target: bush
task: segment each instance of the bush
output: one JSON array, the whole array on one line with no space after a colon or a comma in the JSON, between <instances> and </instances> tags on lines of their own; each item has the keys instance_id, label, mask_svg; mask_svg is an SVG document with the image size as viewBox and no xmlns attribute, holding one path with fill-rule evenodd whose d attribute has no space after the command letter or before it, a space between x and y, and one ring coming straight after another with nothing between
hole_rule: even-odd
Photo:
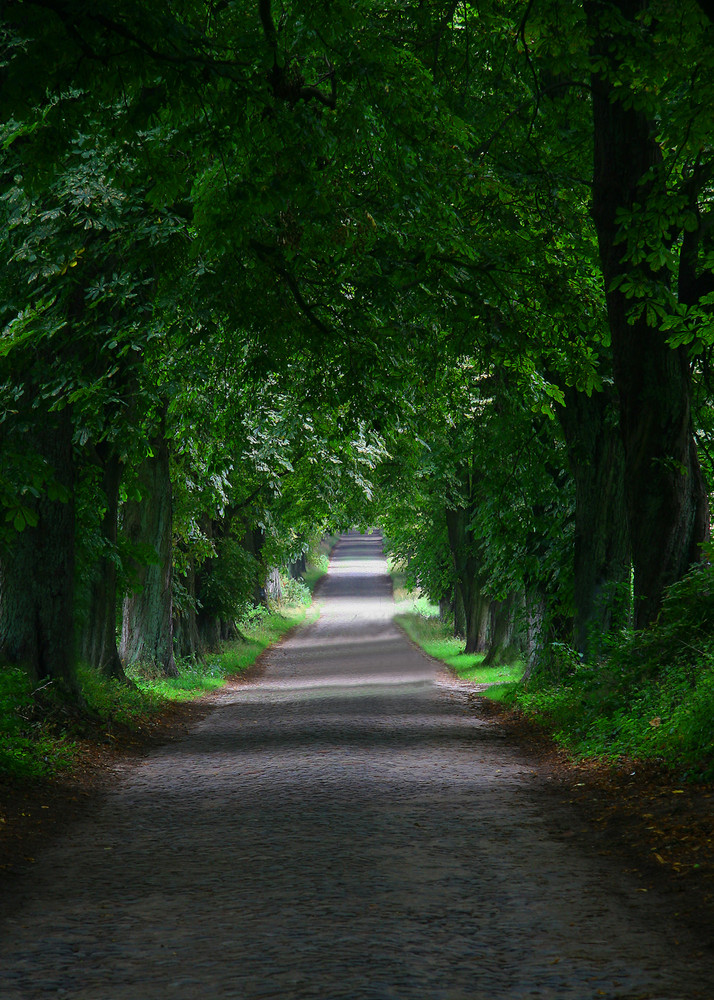
<instances>
[{"instance_id":1,"label":"bush","mask_svg":"<svg viewBox=\"0 0 714 1000\"><path fill-rule=\"evenodd\" d=\"M312 594L308 586L303 580L297 579L287 576L281 574L281 582L282 596L281 603L296 606L309 606L312 600Z\"/></svg>"},{"instance_id":2,"label":"bush","mask_svg":"<svg viewBox=\"0 0 714 1000\"><path fill-rule=\"evenodd\" d=\"M519 692L515 701L525 712L554 729L556 739L579 756L632 757L659 761L694 779L714 778L714 567L703 563L668 590L660 615L652 627L641 632L623 632L611 642L608 658L598 663L584 663L555 649L553 661L557 666L531 678L527 687Z\"/></svg>"},{"instance_id":3,"label":"bush","mask_svg":"<svg viewBox=\"0 0 714 1000\"><path fill-rule=\"evenodd\" d=\"M0 775L12 778L34 778L43 777L68 765L73 758L73 744L67 740L53 736L51 723L40 716L36 702L36 692L27 674L17 667L1 667L0 672Z\"/></svg>"}]
</instances>

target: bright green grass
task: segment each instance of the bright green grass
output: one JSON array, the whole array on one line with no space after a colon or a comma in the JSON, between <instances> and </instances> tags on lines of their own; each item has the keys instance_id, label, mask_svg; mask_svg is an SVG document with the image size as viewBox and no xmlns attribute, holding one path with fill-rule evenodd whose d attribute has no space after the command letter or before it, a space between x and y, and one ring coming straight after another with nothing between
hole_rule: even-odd
<instances>
[{"instance_id":1,"label":"bright green grass","mask_svg":"<svg viewBox=\"0 0 714 1000\"><path fill-rule=\"evenodd\" d=\"M240 628L245 640L226 643L221 653L207 657L205 663L185 661L178 663L179 676L175 678L166 677L154 671L148 671L140 665L131 668L126 672L142 693L155 698L176 701L189 701L222 686L228 678L239 674L249 668L267 648L279 641L289 631L309 618L314 619L318 613L305 604L293 606L281 606L279 610L258 609L259 614L253 614L249 620L241 623Z\"/></svg>"},{"instance_id":2,"label":"bright green grass","mask_svg":"<svg viewBox=\"0 0 714 1000\"><path fill-rule=\"evenodd\" d=\"M450 626L440 621L438 607L430 603L426 597L409 591L405 585L403 572L391 564L395 603L395 621L418 646L428 655L442 662L460 678L473 683L491 685L487 691L482 692L488 699L501 701L508 698L515 689L523 674L523 664L519 661L511 665L482 666L484 654L464 654L464 640L453 637Z\"/></svg>"},{"instance_id":3,"label":"bright green grass","mask_svg":"<svg viewBox=\"0 0 714 1000\"><path fill-rule=\"evenodd\" d=\"M170 703L194 700L223 685L227 679L247 670L267 648L279 641L294 627L316 618L319 612L311 603L311 592L318 579L326 572L328 559L324 558L308 572L306 582L294 581L287 589L289 602L270 609L258 608L238 625L245 639L227 643L219 654L208 656L204 662L179 661L177 678L166 678L157 671L137 665L126 670L131 684L108 679L84 665L78 666L78 683L83 703L82 709L71 705L55 685L46 684L35 690L27 675L18 668L0 667L0 778L23 780L47 777L71 767L76 758L76 740L96 732L97 726L109 734L113 726L122 726L135 730Z\"/></svg>"},{"instance_id":4,"label":"bright green grass","mask_svg":"<svg viewBox=\"0 0 714 1000\"><path fill-rule=\"evenodd\" d=\"M304 583L312 593L320 579L326 574L329 561L328 557L325 555L321 557L320 565L312 565L308 567L304 575Z\"/></svg>"}]
</instances>

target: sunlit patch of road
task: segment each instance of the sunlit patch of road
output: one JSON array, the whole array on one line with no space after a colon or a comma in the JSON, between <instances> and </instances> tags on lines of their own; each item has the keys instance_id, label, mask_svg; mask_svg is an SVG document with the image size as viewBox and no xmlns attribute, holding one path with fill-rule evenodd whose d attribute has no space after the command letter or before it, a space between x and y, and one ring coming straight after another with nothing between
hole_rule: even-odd
<instances>
[{"instance_id":1,"label":"sunlit patch of road","mask_svg":"<svg viewBox=\"0 0 714 1000\"><path fill-rule=\"evenodd\" d=\"M103 804L38 861L15 920L1 924L0 997L4 1000L43 1000L50 995L82 1000L268 1000L633 1000L711 1000L710 965L658 898L641 891L639 880L553 834L573 821L538 792L529 761L504 735L498 723L474 711L473 701L457 682L437 680L437 666L410 645L391 622L391 589L378 537L349 535L339 543L321 594L322 617L268 654L263 675L247 685L233 685L216 699L216 709L187 736L142 762Z\"/></svg>"}]
</instances>

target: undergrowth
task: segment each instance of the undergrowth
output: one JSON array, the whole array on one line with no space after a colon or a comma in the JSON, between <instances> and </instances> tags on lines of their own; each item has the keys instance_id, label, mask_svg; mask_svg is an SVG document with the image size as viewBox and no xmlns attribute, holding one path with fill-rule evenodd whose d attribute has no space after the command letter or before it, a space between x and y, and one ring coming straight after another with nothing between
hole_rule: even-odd
<instances>
[{"instance_id":1,"label":"undergrowth","mask_svg":"<svg viewBox=\"0 0 714 1000\"><path fill-rule=\"evenodd\" d=\"M392 568L397 614L395 620L428 654L442 661L462 678L478 683L496 683L483 694L517 708L550 731L558 743L578 758L600 758L608 761L647 760L676 770L683 779L710 781L714 779L714 566L705 562L669 589L656 624L641 632L626 631L593 644L604 652L597 662L584 662L577 652L564 644L552 644L543 663L523 685L519 681L523 666L482 668L482 656L465 656L462 642L451 637L449 627L439 621L437 607L408 593L398 569Z\"/></svg>"},{"instance_id":2,"label":"undergrowth","mask_svg":"<svg viewBox=\"0 0 714 1000\"><path fill-rule=\"evenodd\" d=\"M503 664L483 667L484 654L465 654L465 640L454 637L451 625L440 620L438 606L431 604L425 596L409 591L405 585L403 572L391 565L396 614L394 619L412 641L421 647L426 654L442 662L461 679L480 684L488 684L489 688L481 693L492 700L503 700L514 690L523 673L523 664L519 661L513 664Z\"/></svg>"},{"instance_id":3,"label":"undergrowth","mask_svg":"<svg viewBox=\"0 0 714 1000\"><path fill-rule=\"evenodd\" d=\"M192 700L221 686L225 681L250 667L264 650L279 640L291 629L317 613L311 610L312 590L327 568L327 557L323 552L306 575L306 581L283 580L283 600L277 605L252 609L237 623L242 639L224 644L220 653L209 655L202 661L184 660L177 662L178 677L170 678L142 664L131 665L126 671L130 684L109 679L83 664L77 667L77 679L81 702L69 697L57 683L45 681L34 685L26 673L17 667L0 666L0 778L21 780L45 778L71 767L77 756L77 742L101 730L109 733L114 726L136 730L147 719L158 714L171 702Z\"/></svg>"},{"instance_id":4,"label":"undergrowth","mask_svg":"<svg viewBox=\"0 0 714 1000\"><path fill-rule=\"evenodd\" d=\"M513 699L524 712L552 730L557 741L579 757L598 757L613 760L628 758L655 761L677 770L685 779L714 780L714 567L703 563L669 590L657 622L643 633L624 632L611 641L607 655L598 663L587 663L566 647L554 647L549 662L532 676L527 686Z\"/></svg>"}]
</instances>

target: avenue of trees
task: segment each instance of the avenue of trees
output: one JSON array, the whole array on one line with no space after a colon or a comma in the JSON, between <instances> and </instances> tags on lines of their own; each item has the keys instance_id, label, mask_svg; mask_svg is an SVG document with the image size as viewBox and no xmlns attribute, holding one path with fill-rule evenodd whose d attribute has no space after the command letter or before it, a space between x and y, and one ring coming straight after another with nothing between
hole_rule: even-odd
<instances>
[{"instance_id":1,"label":"avenue of trees","mask_svg":"<svg viewBox=\"0 0 714 1000\"><path fill-rule=\"evenodd\" d=\"M263 599L275 568L298 570L311 536L378 520L412 577L454 620L471 650L505 658L518 643L535 669L552 641L597 658L608 635L654 622L668 588L708 556L714 279L714 4L702 0L497 0L401 3L195 0L148 4L135 0L6 0L0 20L0 659L73 688L79 659L116 678L135 659L172 674L177 656L199 656L233 634L240 610Z\"/></svg>"}]
</instances>

